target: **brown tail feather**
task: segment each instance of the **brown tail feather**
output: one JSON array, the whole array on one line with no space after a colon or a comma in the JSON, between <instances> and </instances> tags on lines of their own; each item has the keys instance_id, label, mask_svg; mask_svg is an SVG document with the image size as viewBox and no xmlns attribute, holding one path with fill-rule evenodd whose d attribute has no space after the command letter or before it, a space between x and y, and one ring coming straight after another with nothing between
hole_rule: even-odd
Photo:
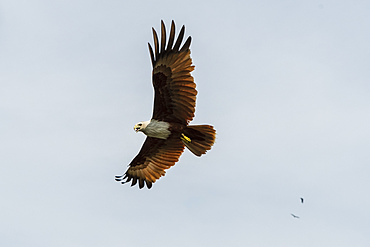
<instances>
[{"instance_id":1,"label":"brown tail feather","mask_svg":"<svg viewBox=\"0 0 370 247\"><path fill-rule=\"evenodd\" d=\"M182 140L185 145L191 152L197 156L200 156L210 150L215 141L216 132L213 126L207 125L190 125L185 129L183 133Z\"/></svg>"}]
</instances>

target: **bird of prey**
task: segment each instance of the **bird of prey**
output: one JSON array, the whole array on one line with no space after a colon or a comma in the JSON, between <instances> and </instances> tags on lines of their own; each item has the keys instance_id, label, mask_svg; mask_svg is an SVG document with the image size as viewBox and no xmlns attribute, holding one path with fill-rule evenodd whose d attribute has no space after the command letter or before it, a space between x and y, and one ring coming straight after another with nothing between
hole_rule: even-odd
<instances>
[{"instance_id":1,"label":"bird of prey","mask_svg":"<svg viewBox=\"0 0 370 247\"><path fill-rule=\"evenodd\" d=\"M301 197L300 199L302 204L303 202L304 204L304 198Z\"/></svg>"},{"instance_id":2,"label":"bird of prey","mask_svg":"<svg viewBox=\"0 0 370 247\"><path fill-rule=\"evenodd\" d=\"M212 125L188 125L194 116L197 91L195 83L191 73L194 69L190 55L190 48L191 39L190 35L182 46L181 45L184 36L185 28L183 25L175 43L175 24L172 20L168 41L166 41L166 29L163 21L161 21L161 30L160 43L155 28L153 28L154 48L148 43L151 60L153 68L152 73L152 82L154 89L154 104L152 118L148 121L139 122L134 127L135 132L143 132L147 137L136 157L132 160L126 172L120 176L116 176L116 180L122 183L132 181L131 187L138 183L140 190L146 184L147 188L151 188L153 183L161 177L165 175L165 170L168 169L176 163L186 147L196 156L200 156L210 150L215 141L216 132Z\"/></svg>"},{"instance_id":3,"label":"bird of prey","mask_svg":"<svg viewBox=\"0 0 370 247\"><path fill-rule=\"evenodd\" d=\"M295 218L301 218L299 216L292 214L291 215Z\"/></svg>"}]
</instances>

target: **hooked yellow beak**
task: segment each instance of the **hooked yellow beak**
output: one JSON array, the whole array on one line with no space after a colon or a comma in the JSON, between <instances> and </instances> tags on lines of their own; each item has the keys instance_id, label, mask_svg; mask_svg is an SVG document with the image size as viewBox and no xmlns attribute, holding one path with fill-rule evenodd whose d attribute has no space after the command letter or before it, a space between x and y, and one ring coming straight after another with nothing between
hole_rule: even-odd
<instances>
[{"instance_id":1,"label":"hooked yellow beak","mask_svg":"<svg viewBox=\"0 0 370 247\"><path fill-rule=\"evenodd\" d=\"M136 124L134 127L135 132L138 132L140 128L141 127Z\"/></svg>"}]
</instances>

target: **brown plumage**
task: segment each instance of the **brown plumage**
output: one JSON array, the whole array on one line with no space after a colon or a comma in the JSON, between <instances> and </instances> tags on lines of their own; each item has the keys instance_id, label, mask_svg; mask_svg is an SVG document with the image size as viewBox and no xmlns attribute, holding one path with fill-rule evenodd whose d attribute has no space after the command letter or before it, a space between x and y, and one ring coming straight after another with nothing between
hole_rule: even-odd
<instances>
[{"instance_id":1,"label":"brown plumage","mask_svg":"<svg viewBox=\"0 0 370 247\"><path fill-rule=\"evenodd\" d=\"M156 32L153 28L154 50L148 43L153 68L152 79L155 94L152 120L138 123L134 128L137 131L141 131L148 136L138 154L129 165L129 168L123 176L116 176L116 180L124 183L132 181L131 186L139 183L139 188L143 188L145 183L149 189L155 181L165 174L165 170L171 167L177 162L183 151L185 146L196 155L200 156L210 150L215 140L215 131L212 125L187 125L194 118L195 106L197 92L193 77L190 74L194 69L190 55L190 49L191 37L187 38L183 46L180 48L185 32L185 28L183 25L175 43L175 23L172 21L168 42L166 48L166 30L163 21L161 23L161 42L159 43L158 37Z\"/></svg>"},{"instance_id":2,"label":"brown plumage","mask_svg":"<svg viewBox=\"0 0 370 247\"><path fill-rule=\"evenodd\" d=\"M193 119L195 110L195 104L197 92L195 88L196 86L190 72L194 70L194 66L192 66L192 61L189 48L191 41L191 37L188 38L182 48L179 49L181 43L184 36L185 28L183 25L178 38L173 48L171 47L175 37L175 24L172 22L169 40L166 50L165 47L166 39L166 32L164 24L162 20L161 25L162 29L161 42L161 51L159 54L159 45L156 31L153 28L154 44L154 53L150 44L148 44L153 66L153 85L155 92L153 115L152 118L156 120L186 124Z\"/></svg>"}]
</instances>

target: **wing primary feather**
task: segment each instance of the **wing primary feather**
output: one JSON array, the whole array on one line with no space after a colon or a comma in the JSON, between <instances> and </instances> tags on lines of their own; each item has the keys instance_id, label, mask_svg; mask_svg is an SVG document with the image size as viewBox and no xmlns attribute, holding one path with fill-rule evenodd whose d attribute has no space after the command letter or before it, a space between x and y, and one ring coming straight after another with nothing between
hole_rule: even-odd
<instances>
[{"instance_id":1,"label":"wing primary feather","mask_svg":"<svg viewBox=\"0 0 370 247\"><path fill-rule=\"evenodd\" d=\"M161 48L160 53L163 53L165 49L166 39L166 30L165 25L162 19L161 21Z\"/></svg>"},{"instance_id":2,"label":"wing primary feather","mask_svg":"<svg viewBox=\"0 0 370 247\"><path fill-rule=\"evenodd\" d=\"M131 185L132 186L136 185L137 182L137 178L133 177L133 179ZM127 180L127 182L128 182L128 181Z\"/></svg>"},{"instance_id":3,"label":"wing primary feather","mask_svg":"<svg viewBox=\"0 0 370 247\"><path fill-rule=\"evenodd\" d=\"M175 24L173 20L172 21L171 26L169 39L167 47L167 51L168 50L172 49L173 41L174 43L175 31Z\"/></svg>"},{"instance_id":4,"label":"wing primary feather","mask_svg":"<svg viewBox=\"0 0 370 247\"><path fill-rule=\"evenodd\" d=\"M155 65L155 60L153 50L149 42L148 41L148 45L150 53L152 64L153 68Z\"/></svg>"},{"instance_id":5,"label":"wing primary feather","mask_svg":"<svg viewBox=\"0 0 370 247\"><path fill-rule=\"evenodd\" d=\"M143 178L139 178L139 187L141 190L144 186L144 179Z\"/></svg>"},{"instance_id":6,"label":"wing primary feather","mask_svg":"<svg viewBox=\"0 0 370 247\"><path fill-rule=\"evenodd\" d=\"M116 177L115 180L120 182L127 178L128 177L127 174L126 174L119 176L114 176Z\"/></svg>"},{"instance_id":7,"label":"wing primary feather","mask_svg":"<svg viewBox=\"0 0 370 247\"><path fill-rule=\"evenodd\" d=\"M159 48L158 37L156 32L154 28L152 28L153 34L154 43L155 55L155 59L158 59L159 52Z\"/></svg>"},{"instance_id":8,"label":"wing primary feather","mask_svg":"<svg viewBox=\"0 0 370 247\"><path fill-rule=\"evenodd\" d=\"M148 189L150 189L152 186L152 182L146 181L145 181Z\"/></svg>"},{"instance_id":9,"label":"wing primary feather","mask_svg":"<svg viewBox=\"0 0 370 247\"><path fill-rule=\"evenodd\" d=\"M182 48L181 48L180 52L187 51L185 50L189 49L191 42L191 36L189 36L186 41Z\"/></svg>"},{"instance_id":10,"label":"wing primary feather","mask_svg":"<svg viewBox=\"0 0 370 247\"><path fill-rule=\"evenodd\" d=\"M184 24L181 29L177 40L173 49L173 50L178 51L184 36L185 28Z\"/></svg>"}]
</instances>

